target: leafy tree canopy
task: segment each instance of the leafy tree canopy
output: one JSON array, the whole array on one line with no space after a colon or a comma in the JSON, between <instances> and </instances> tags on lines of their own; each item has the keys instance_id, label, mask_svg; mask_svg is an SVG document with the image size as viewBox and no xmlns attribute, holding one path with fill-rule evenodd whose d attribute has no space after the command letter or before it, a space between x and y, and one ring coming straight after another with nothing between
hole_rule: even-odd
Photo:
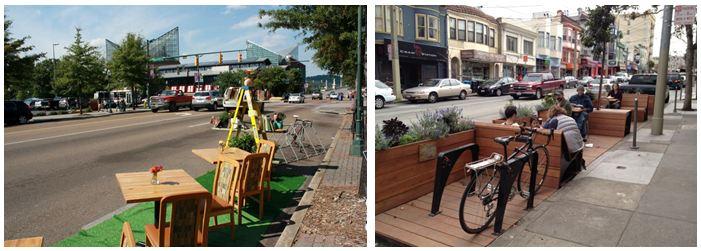
<instances>
[{"instance_id":1,"label":"leafy tree canopy","mask_svg":"<svg viewBox=\"0 0 701 251\"><path fill-rule=\"evenodd\" d=\"M139 87L144 90L146 86L148 74L148 70L147 66L148 62L148 57L143 37L133 33L128 33L122 41L120 46L113 53L112 59L107 66L110 71L111 77L116 84L115 87L127 87L134 91Z\"/></svg>"},{"instance_id":2,"label":"leafy tree canopy","mask_svg":"<svg viewBox=\"0 0 701 251\"><path fill-rule=\"evenodd\" d=\"M25 98L32 94L29 85L33 78L32 74L34 65L37 60L45 55L44 53L34 54L28 54L35 47L31 45L26 45L27 40L31 37L25 37L17 39L11 37L10 28L13 22L5 16L4 27L4 98L7 100L16 98L21 99Z\"/></svg>"},{"instance_id":3,"label":"leafy tree canopy","mask_svg":"<svg viewBox=\"0 0 701 251\"><path fill-rule=\"evenodd\" d=\"M57 69L59 69L54 87L61 95L66 95L85 98L96 91L105 89L106 83L105 70L105 66L96 47L90 45L82 39L81 28L76 28L75 40L70 46L66 48L67 54L63 56Z\"/></svg>"}]
</instances>

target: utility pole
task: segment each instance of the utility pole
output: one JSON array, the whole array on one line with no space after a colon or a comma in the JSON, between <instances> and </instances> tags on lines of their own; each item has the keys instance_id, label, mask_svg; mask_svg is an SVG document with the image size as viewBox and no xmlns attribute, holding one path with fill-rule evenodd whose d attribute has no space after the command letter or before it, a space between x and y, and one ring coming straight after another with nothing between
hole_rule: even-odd
<instances>
[{"instance_id":1,"label":"utility pole","mask_svg":"<svg viewBox=\"0 0 701 251\"><path fill-rule=\"evenodd\" d=\"M391 24L391 32L392 40L391 44L392 48L392 79L394 86L394 90L397 101L403 101L403 97L401 91L400 67L399 56L398 42L397 33L398 25L396 21L396 10L397 6L391 5L388 7L391 8L390 14Z\"/></svg>"},{"instance_id":2,"label":"utility pole","mask_svg":"<svg viewBox=\"0 0 701 251\"><path fill-rule=\"evenodd\" d=\"M357 31L358 35L357 39L356 70L356 83L355 90L356 94L354 115L355 119L353 145L352 143L351 154L355 156L362 156L364 145L364 139L362 131L365 128L362 122L363 114L363 98L361 94L362 85L364 78L362 72L362 46L363 36L362 38L363 24L367 22L363 16L363 10L366 9L362 6L358 6L357 13L358 11L357 22ZM334 84L335 82L335 76L334 78Z\"/></svg>"},{"instance_id":3,"label":"utility pole","mask_svg":"<svg viewBox=\"0 0 701 251\"><path fill-rule=\"evenodd\" d=\"M693 30L692 25L685 25L686 33L687 46L686 51L685 63L686 73L686 82L683 108L681 109L684 111L692 111L692 89L695 82L692 81L693 75L693 68L692 68L695 56L693 43Z\"/></svg>"},{"instance_id":4,"label":"utility pole","mask_svg":"<svg viewBox=\"0 0 701 251\"><path fill-rule=\"evenodd\" d=\"M55 84L56 74L56 65L55 50L55 46L60 44L56 43L53 43L52 47L53 67L53 77L52 81L54 85ZM56 95L55 90L54 91L54 95Z\"/></svg>"},{"instance_id":5,"label":"utility pole","mask_svg":"<svg viewBox=\"0 0 701 251\"><path fill-rule=\"evenodd\" d=\"M652 126L651 135L662 135L663 129L663 123L664 103L667 92L667 72L669 57L669 53L671 34L672 10L672 5L665 5L663 15L662 31L660 53L659 62L657 66L657 80L656 84L654 112L652 120Z\"/></svg>"}]
</instances>

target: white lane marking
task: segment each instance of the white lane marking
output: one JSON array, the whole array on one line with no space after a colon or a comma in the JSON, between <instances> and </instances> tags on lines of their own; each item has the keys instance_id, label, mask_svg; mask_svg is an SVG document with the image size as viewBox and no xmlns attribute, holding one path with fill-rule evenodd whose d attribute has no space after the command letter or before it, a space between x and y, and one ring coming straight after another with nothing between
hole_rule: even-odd
<instances>
[{"instance_id":1,"label":"white lane marking","mask_svg":"<svg viewBox=\"0 0 701 251\"><path fill-rule=\"evenodd\" d=\"M188 116L193 114L185 112L184 112L182 113L178 113L178 115L183 116Z\"/></svg>"},{"instance_id":2,"label":"white lane marking","mask_svg":"<svg viewBox=\"0 0 701 251\"><path fill-rule=\"evenodd\" d=\"M138 123L125 125L111 127L98 129L79 132L65 134L45 137L38 138L20 141L3 144L6 146L17 144L37 141L57 138L71 136L88 133L108 130L127 127L154 123L168 121L173 120L180 119L183 117L177 117L173 118L153 121L151 121Z\"/></svg>"},{"instance_id":3,"label":"white lane marking","mask_svg":"<svg viewBox=\"0 0 701 251\"><path fill-rule=\"evenodd\" d=\"M209 122L205 122L205 123L196 124L194 125L188 126L188 128L196 127L199 126L211 124Z\"/></svg>"}]
</instances>

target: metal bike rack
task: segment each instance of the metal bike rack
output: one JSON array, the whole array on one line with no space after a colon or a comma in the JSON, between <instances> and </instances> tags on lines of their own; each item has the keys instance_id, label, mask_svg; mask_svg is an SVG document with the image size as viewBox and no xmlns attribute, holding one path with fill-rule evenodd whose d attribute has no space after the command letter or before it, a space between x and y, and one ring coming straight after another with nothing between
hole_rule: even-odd
<instances>
[{"instance_id":1,"label":"metal bike rack","mask_svg":"<svg viewBox=\"0 0 701 251\"><path fill-rule=\"evenodd\" d=\"M471 143L446 151L442 152L438 154L435 175L433 197L430 216L434 216L440 213L439 210L443 192L450 174L456 162L465 150L470 149L472 153L473 161L477 161L479 154L479 146L473 143Z\"/></svg>"},{"instance_id":2,"label":"metal bike rack","mask_svg":"<svg viewBox=\"0 0 701 251\"><path fill-rule=\"evenodd\" d=\"M535 187L537 173L538 153L534 151L530 154L530 159L528 155L520 157L513 158L498 164L497 169L499 173L499 191L495 216L494 230L493 235L501 235L502 231L503 219L514 179L518 177L517 173L513 173L513 170L522 170L526 162L530 160L530 175L529 193L526 210L532 209L534 207Z\"/></svg>"}]
</instances>

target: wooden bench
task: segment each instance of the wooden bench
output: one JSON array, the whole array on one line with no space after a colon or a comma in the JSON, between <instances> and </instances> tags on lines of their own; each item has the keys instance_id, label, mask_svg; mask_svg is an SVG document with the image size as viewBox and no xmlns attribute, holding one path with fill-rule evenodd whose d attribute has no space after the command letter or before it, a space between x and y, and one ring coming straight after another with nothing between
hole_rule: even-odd
<instances>
[{"instance_id":1,"label":"wooden bench","mask_svg":"<svg viewBox=\"0 0 701 251\"><path fill-rule=\"evenodd\" d=\"M588 122L589 128L588 133L594 135L601 135L608 136L623 137L629 133L630 133L631 117L631 110L615 109L604 109L596 110L589 114Z\"/></svg>"},{"instance_id":2,"label":"wooden bench","mask_svg":"<svg viewBox=\"0 0 701 251\"><path fill-rule=\"evenodd\" d=\"M637 113L638 121L647 121L648 115L648 100L649 96L646 94L638 94L638 109ZM634 101L636 94L624 93L621 102L621 109L629 110L633 111L635 106Z\"/></svg>"}]
</instances>

